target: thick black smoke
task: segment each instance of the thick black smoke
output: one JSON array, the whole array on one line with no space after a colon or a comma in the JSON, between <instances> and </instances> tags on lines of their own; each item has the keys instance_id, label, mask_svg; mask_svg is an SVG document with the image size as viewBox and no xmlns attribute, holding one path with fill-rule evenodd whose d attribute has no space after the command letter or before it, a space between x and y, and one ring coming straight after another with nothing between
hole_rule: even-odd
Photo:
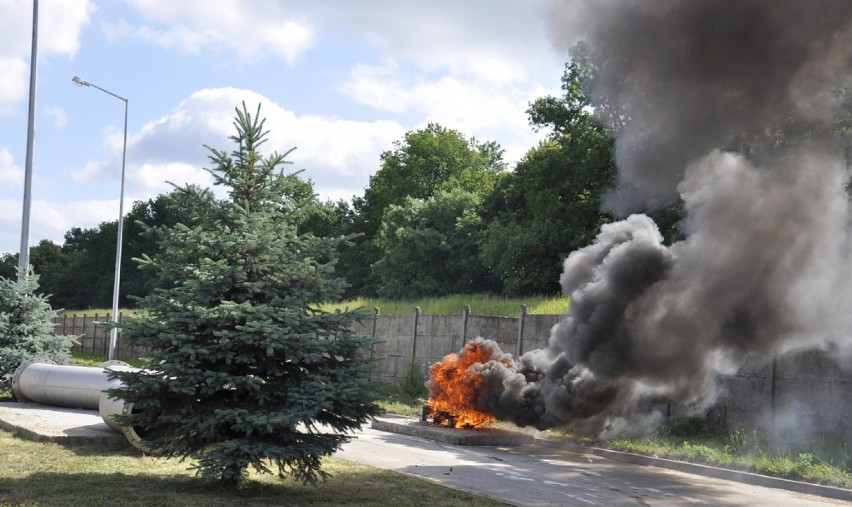
<instances>
[{"instance_id":1,"label":"thick black smoke","mask_svg":"<svg viewBox=\"0 0 852 507\"><path fill-rule=\"evenodd\" d=\"M806 142L817 126L837 117L836 89L846 83L852 67L852 2L783 0L589 0L559 3L553 10L558 30L569 42L583 37L591 49L589 60L595 72L592 92L625 121L616 138L621 185L611 197L612 209L662 205L679 196L685 204L684 240L666 247L655 225L646 215L634 214L620 222L604 226L595 243L568 256L561 281L564 291L571 296L571 312L552 331L547 348L526 353L514 368L492 363L481 368L487 391L479 404L502 419L543 428L582 420L617 426L646 416L653 405L670 401L704 408L717 397L715 379L721 373L734 373L750 353L770 357L789 349L831 345L846 350L852 333L847 164L830 144ZM756 139L783 125L787 150L725 151L738 141Z\"/></svg>"},{"instance_id":2,"label":"thick black smoke","mask_svg":"<svg viewBox=\"0 0 852 507\"><path fill-rule=\"evenodd\" d=\"M565 49L582 38L588 42L595 74L592 93L627 121L617 140L617 159L622 185L610 201L613 210L628 212L673 201L688 162L715 148L724 148L740 139L764 135L768 129L789 128L793 133L834 116L839 110L837 88L847 84L852 66L852 4L847 0L559 0L548 3L554 35Z\"/></svg>"}]
</instances>

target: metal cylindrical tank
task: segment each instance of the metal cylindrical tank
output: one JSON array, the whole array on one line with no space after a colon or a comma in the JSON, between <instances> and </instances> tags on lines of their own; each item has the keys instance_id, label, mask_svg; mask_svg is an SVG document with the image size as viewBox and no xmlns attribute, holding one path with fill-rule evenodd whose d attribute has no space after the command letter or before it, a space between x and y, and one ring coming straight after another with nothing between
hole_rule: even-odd
<instances>
[{"instance_id":1,"label":"metal cylindrical tank","mask_svg":"<svg viewBox=\"0 0 852 507\"><path fill-rule=\"evenodd\" d=\"M110 387L109 370L133 370L132 366L120 361L108 361L97 367L66 365L59 365L52 361L43 359L30 359L19 366L13 375L12 389L16 399L50 405L89 409L98 409L102 393Z\"/></svg>"},{"instance_id":2,"label":"metal cylindrical tank","mask_svg":"<svg viewBox=\"0 0 852 507\"><path fill-rule=\"evenodd\" d=\"M132 412L133 404L125 404L124 400L109 397L105 391L122 386L118 379L110 380L109 375L110 370L139 370L121 361L108 361L96 367L61 365L46 359L31 359L21 364L13 374L12 389L16 399L49 405L98 410L105 423L112 429L123 434L133 446L146 452L137 428L120 426L113 418L117 415L128 415Z\"/></svg>"},{"instance_id":3,"label":"metal cylindrical tank","mask_svg":"<svg viewBox=\"0 0 852 507\"><path fill-rule=\"evenodd\" d=\"M120 426L114 418L116 416L126 416L132 414L133 408L133 403L126 403L123 399L111 397L104 391L99 401L99 414L106 424L115 431L123 434L130 444L134 447L144 452L148 452L151 450L144 446L142 442L141 429L133 426ZM116 379L107 388L112 389L121 387L121 382Z\"/></svg>"}]
</instances>

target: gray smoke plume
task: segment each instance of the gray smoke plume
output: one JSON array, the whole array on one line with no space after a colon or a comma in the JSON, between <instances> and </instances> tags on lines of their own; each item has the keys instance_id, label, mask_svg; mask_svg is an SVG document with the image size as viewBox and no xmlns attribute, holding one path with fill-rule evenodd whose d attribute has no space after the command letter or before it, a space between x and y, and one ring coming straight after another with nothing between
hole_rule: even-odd
<instances>
[{"instance_id":1,"label":"gray smoke plume","mask_svg":"<svg viewBox=\"0 0 852 507\"><path fill-rule=\"evenodd\" d=\"M836 88L847 83L852 62L852 5L846 0L575 0L548 2L554 37L566 49L578 40L587 40L591 53L588 58L596 70L592 93L627 122L618 137L616 153L622 187L609 201L613 210L624 213L673 201L688 162L712 149L726 147L732 140L764 135L768 129L785 127L795 132L838 113Z\"/></svg>"},{"instance_id":2,"label":"gray smoke plume","mask_svg":"<svg viewBox=\"0 0 852 507\"><path fill-rule=\"evenodd\" d=\"M571 312L553 330L546 349L528 352L513 365L490 362L480 369L486 387L478 407L502 419L543 428L585 420L614 428L654 415L651 408L666 401L706 408L717 396L715 380L720 373L734 373L750 353L769 358L787 350L822 346L848 351L852 332L849 206L846 163L831 144L805 142L817 124L834 119L837 109L835 89L846 83L852 63L852 2L783 0L590 0L559 3L552 11L558 33L588 40L595 75L592 91L624 120L616 141L621 187L610 199L624 209L662 205L679 196L685 204L684 240L665 246L654 222L639 213L603 227L595 243L568 256L560 284L571 297ZM787 149L736 153L724 150L737 141L755 139L783 124Z\"/></svg>"}]
</instances>

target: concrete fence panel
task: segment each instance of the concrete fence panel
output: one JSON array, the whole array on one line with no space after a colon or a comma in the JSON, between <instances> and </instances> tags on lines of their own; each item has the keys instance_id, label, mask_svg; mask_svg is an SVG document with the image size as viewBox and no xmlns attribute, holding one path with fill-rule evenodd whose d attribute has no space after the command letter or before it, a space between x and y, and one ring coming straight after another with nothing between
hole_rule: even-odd
<instances>
[{"instance_id":1,"label":"concrete fence panel","mask_svg":"<svg viewBox=\"0 0 852 507\"><path fill-rule=\"evenodd\" d=\"M838 434L852 437L852 367L842 361L836 352L809 351L786 354L774 360L758 356L749 357L737 374L718 378L720 395L713 413L729 426L755 426L776 429L795 427L808 430L815 434ZM516 317L472 316L468 307L463 312L458 314L420 315L417 311L407 315L387 315L375 314L355 324L352 329L359 334L377 339L370 352L375 361L372 377L382 383L398 385L405 379L413 359L425 381L430 366L450 353L458 352L466 342L478 336L496 341L503 351L517 357L518 353L546 347L552 328L564 317L560 315L526 315L522 312ZM108 347L108 328L97 323L109 320L109 315L93 317L61 317L55 320L55 332L79 336L73 352L105 355ZM146 351L123 345L119 337L119 358L143 357ZM673 406L672 414L684 413L682 409Z\"/></svg>"}]
</instances>

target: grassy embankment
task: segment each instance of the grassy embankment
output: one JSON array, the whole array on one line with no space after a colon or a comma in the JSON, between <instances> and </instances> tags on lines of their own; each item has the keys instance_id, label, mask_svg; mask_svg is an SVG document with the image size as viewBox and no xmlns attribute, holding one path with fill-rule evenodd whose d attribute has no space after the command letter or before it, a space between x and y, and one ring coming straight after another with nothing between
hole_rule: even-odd
<instances>
[{"instance_id":1,"label":"grassy embankment","mask_svg":"<svg viewBox=\"0 0 852 507\"><path fill-rule=\"evenodd\" d=\"M390 300L367 298L361 298L339 302L325 303L319 307L324 310L329 311L362 308L368 310L378 307L382 315L412 314L415 307L421 307L421 314L457 314L462 313L464 305L469 305L473 315L515 317L519 315L521 305L527 305L529 314L565 314L568 309L568 298L564 296L540 296L520 298L507 298L492 296L472 295L474 296L458 295L436 298L427 298L404 300Z\"/></svg>"},{"instance_id":2,"label":"grassy embankment","mask_svg":"<svg viewBox=\"0 0 852 507\"><path fill-rule=\"evenodd\" d=\"M473 315L516 317L519 313L521 305L527 305L529 314L562 314L568 311L568 298L564 296L540 296L521 298L509 298L475 295L469 296L459 295L434 298L428 298L405 300L389 300L369 298L360 298L338 302L331 302L320 305L321 309L332 312L338 309L343 310L361 308L368 311L377 306L383 315L407 314L413 313L415 306L420 306L422 314L457 314L462 312L464 305L469 305ZM60 316L103 316L111 313L111 309L86 309L84 310L64 310L59 313ZM139 310L122 308L121 313L125 315L132 314Z\"/></svg>"}]
</instances>

